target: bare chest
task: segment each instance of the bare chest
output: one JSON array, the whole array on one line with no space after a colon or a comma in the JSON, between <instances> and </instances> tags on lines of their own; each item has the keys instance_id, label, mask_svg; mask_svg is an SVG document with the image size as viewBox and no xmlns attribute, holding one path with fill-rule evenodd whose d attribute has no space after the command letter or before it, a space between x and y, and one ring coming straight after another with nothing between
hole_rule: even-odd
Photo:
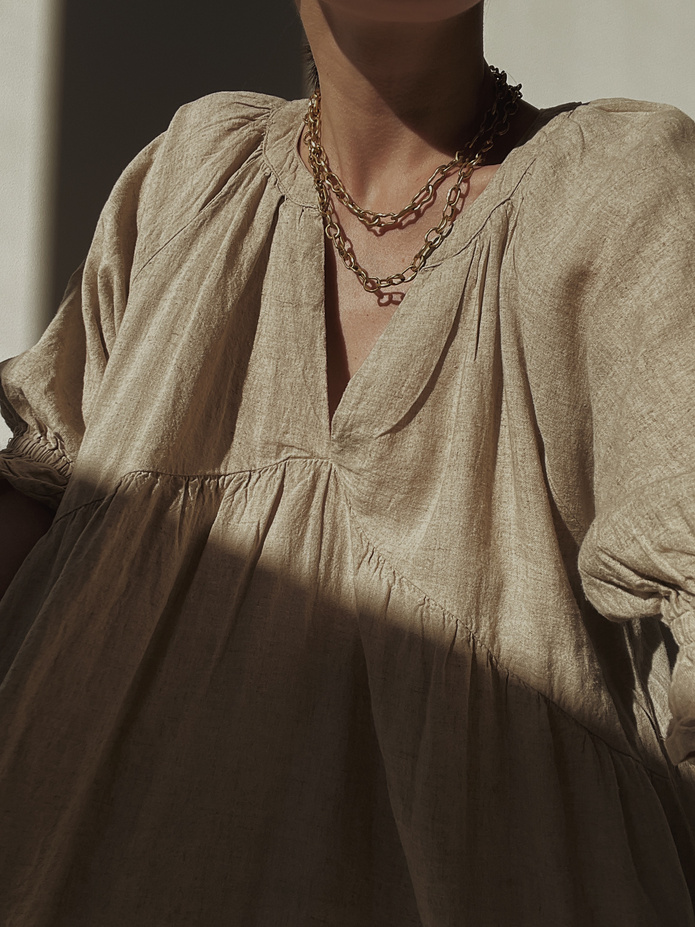
<instances>
[{"instance_id":1,"label":"bare chest","mask_svg":"<svg viewBox=\"0 0 695 927\"><path fill-rule=\"evenodd\" d=\"M380 295L366 292L356 276L338 262L332 243L326 242L325 314L326 332L327 377L330 416L334 413L349 381L362 365L383 333L408 289L407 285L400 286L397 292L385 291ZM378 255L382 266L392 273L402 270L410 260L401 265L384 263L384 259L399 259L380 248Z\"/></svg>"},{"instance_id":2,"label":"bare chest","mask_svg":"<svg viewBox=\"0 0 695 927\"><path fill-rule=\"evenodd\" d=\"M326 242L325 283L326 345L329 410L332 417L351 378L364 362L383 333L407 292L409 284L384 291L379 295L365 291L355 274L343 266L331 242ZM344 216L347 232L358 258L368 272L384 276L402 271L408 266L423 243L424 234L432 223L425 217L409 228L390 231L379 238ZM496 170L496 165L476 171L464 205L464 211L482 192Z\"/></svg>"}]
</instances>

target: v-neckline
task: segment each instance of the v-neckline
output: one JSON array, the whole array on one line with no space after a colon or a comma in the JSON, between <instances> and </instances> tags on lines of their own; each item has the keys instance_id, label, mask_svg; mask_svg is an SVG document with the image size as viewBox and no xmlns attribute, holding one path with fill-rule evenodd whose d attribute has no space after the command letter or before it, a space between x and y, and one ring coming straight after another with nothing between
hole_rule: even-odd
<instances>
[{"instance_id":1,"label":"v-neckline","mask_svg":"<svg viewBox=\"0 0 695 927\"><path fill-rule=\"evenodd\" d=\"M383 343L388 340L394 328L398 327L397 319L404 314L404 306L408 310L412 301L411 292L426 280L426 273L425 269L413 280L400 303L373 344L363 361L349 378L332 415L330 409L329 361L328 348L328 325L326 315L326 243L324 243L321 266L321 278L322 282L321 301L323 307L321 336L323 369L324 402L328 423L328 430L330 437L334 437L336 419L340 416L343 408L349 401L353 393L359 390L359 384L365 376L369 379L371 368L378 364L380 355L384 352ZM376 384L378 377L372 377ZM354 385L357 378L358 386Z\"/></svg>"},{"instance_id":2,"label":"v-neckline","mask_svg":"<svg viewBox=\"0 0 695 927\"><path fill-rule=\"evenodd\" d=\"M427 312L427 304L433 299L428 287L430 279L447 259L465 250L475 238L496 209L510 198L538 151L538 140L555 116L578 104L569 104L549 110L541 110L524 137L507 155L483 191L457 219L449 235L412 284L360 366L350 378L331 417L329 405L327 335L325 306L326 288L326 247L323 243L320 262L316 262L316 272L320 274L321 311L319 315L321 355L321 416L331 445L341 444L348 437L374 437L397 425L401 402L394 401L392 410L384 408L378 388L385 378L374 374L374 368L389 368L402 341L410 346L417 344L418 324L413 308L416 300L420 306L417 315L428 320L431 335L443 345L456 321L460 292L452 295L452 306L438 307L436 315ZM271 112L263 146L264 158L285 198L305 210L311 210L320 229L319 240L325 242L313 177L301 158L298 148L307 100L281 101ZM388 395L395 391L410 393L433 371L428 352L418 351L408 361L407 369L398 368L400 383L392 383Z\"/></svg>"}]
</instances>

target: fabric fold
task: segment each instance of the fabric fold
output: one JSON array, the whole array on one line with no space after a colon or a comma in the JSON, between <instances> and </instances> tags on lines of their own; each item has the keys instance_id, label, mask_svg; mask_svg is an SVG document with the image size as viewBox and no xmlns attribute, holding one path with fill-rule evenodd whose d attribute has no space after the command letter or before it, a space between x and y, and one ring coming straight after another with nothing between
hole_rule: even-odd
<instances>
[{"instance_id":1,"label":"fabric fold","mask_svg":"<svg viewBox=\"0 0 695 927\"><path fill-rule=\"evenodd\" d=\"M37 346L1 367L0 377L16 437L0 466L47 492L68 483L57 515L0 602L0 922L15 927L249 927L450 927L454 925L695 927L695 768L679 759L691 747L695 518L692 466L692 208L691 121L669 108L617 100L559 113L511 154L418 279L348 391L331 433L327 403L323 232L308 173L296 148L305 103L247 94L220 94L189 105L123 175L107 204L87 261L71 282L59 314ZM671 626L681 652L672 680L658 615ZM665 749L670 683L673 724Z\"/></svg>"},{"instance_id":2,"label":"fabric fold","mask_svg":"<svg viewBox=\"0 0 695 927\"><path fill-rule=\"evenodd\" d=\"M676 591L670 594L665 602L662 614L664 620L670 629L678 646L678 652L669 693L669 707L673 715L668 728L665 746L673 763L688 761L695 766L695 597Z\"/></svg>"},{"instance_id":3,"label":"fabric fold","mask_svg":"<svg viewBox=\"0 0 695 927\"><path fill-rule=\"evenodd\" d=\"M58 507L62 498L72 470L72 463L67 456L60 440L55 435L43 434L31 434L27 432L13 437L0 455L0 477L6 479L18 491L54 509Z\"/></svg>"},{"instance_id":4,"label":"fabric fold","mask_svg":"<svg viewBox=\"0 0 695 927\"><path fill-rule=\"evenodd\" d=\"M695 473L689 472L678 478L659 480L644 487L623 505L596 518L585 538L579 554L579 566L586 595L601 614L613 621L651 620L660 617L672 632L678 651L669 684L669 707L672 716L665 737L665 747L673 762L695 764L695 531L695 486Z\"/></svg>"}]
</instances>

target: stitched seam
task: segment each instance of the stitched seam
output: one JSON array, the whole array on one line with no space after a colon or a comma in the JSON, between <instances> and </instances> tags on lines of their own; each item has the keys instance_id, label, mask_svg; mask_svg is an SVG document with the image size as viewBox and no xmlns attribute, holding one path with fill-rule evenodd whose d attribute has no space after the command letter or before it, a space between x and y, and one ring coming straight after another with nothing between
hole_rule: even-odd
<instances>
[{"instance_id":1,"label":"stitched seam","mask_svg":"<svg viewBox=\"0 0 695 927\"><path fill-rule=\"evenodd\" d=\"M81 504L65 512L61 512L54 520L50 530L60 522L66 518L91 506L100 504L105 500L114 495L117 491L118 487L115 489L97 498Z\"/></svg>"},{"instance_id":2,"label":"stitched seam","mask_svg":"<svg viewBox=\"0 0 695 927\"><path fill-rule=\"evenodd\" d=\"M292 196L283 182L280 174L276 169L268 152L268 147L270 131L280 107L276 107L269 114L261 148L261 155L267 170L278 188L284 197L294 204L304 209L310 209L316 212L319 212L318 204L308 204Z\"/></svg>"},{"instance_id":3,"label":"stitched seam","mask_svg":"<svg viewBox=\"0 0 695 927\"><path fill-rule=\"evenodd\" d=\"M513 203L517 193L536 163L540 155L540 152L532 157L525 167L514 185L502 199L482 218L479 226L457 250L453 251L440 261L435 260L426 265L431 268L437 266L445 260L460 254L473 244L478 238L497 211L508 204ZM561 110L542 126L531 140L552 134L560 126L565 122L558 117L563 116L568 119L575 110L565 111Z\"/></svg>"},{"instance_id":4,"label":"stitched seam","mask_svg":"<svg viewBox=\"0 0 695 927\"><path fill-rule=\"evenodd\" d=\"M387 570L406 587L416 592L426 603L439 611L465 632L470 640L481 650L485 652L496 669L505 674L522 688L540 698L575 726L582 730L593 739L597 740L612 752L634 762L649 773L670 782L668 775L652 768L641 758L620 750L572 716L552 699L512 671L493 653L489 645L462 619L457 617L411 580L404 576L382 555L361 526L341 485L341 494L357 532L379 564ZM91 506L95 506L114 496L127 478L135 476L169 476L173 478L213 480L269 471L293 461L302 461L308 463L326 463L335 470L333 462L324 458L289 457L263 467L236 471L224 474L188 476L153 470L134 470L124 474L112 491L63 513L54 521L54 525L65 518Z\"/></svg>"},{"instance_id":5,"label":"stitched seam","mask_svg":"<svg viewBox=\"0 0 695 927\"><path fill-rule=\"evenodd\" d=\"M294 461L315 463L313 462L333 464L328 458L296 456L291 455L263 466L251 468L242 468L238 470L215 473L193 473L189 474L148 468L135 469L125 472L120 478L119 482L130 476L139 475L164 476L187 480L201 479L208 480L214 480L264 472L272 470Z\"/></svg>"},{"instance_id":6,"label":"stitched seam","mask_svg":"<svg viewBox=\"0 0 695 927\"><path fill-rule=\"evenodd\" d=\"M503 199L498 202L482 219L477 229L471 233L468 239L457 249L449 253L444 257L439 260L432 261L422 270L428 269L432 269L452 258L461 254L476 243L479 238L498 211L509 204L514 202L515 197L519 189L536 162L537 158L535 156L526 167L514 186Z\"/></svg>"},{"instance_id":7,"label":"stitched seam","mask_svg":"<svg viewBox=\"0 0 695 927\"><path fill-rule=\"evenodd\" d=\"M358 520L354 516L354 511L343 491L343 498L358 533L379 564L385 568L406 587L416 592L429 605L434 607L467 633L468 637L477 647L485 652L497 670L504 673L522 688L538 696L574 725L599 742L612 752L632 761L650 773L665 780L670 781L667 775L649 766L642 758L623 751L611 744L600 735L575 718L551 698L536 688L505 666L502 662L492 651L490 647L464 620L457 617L418 586L411 580L402 575L379 551L364 531Z\"/></svg>"},{"instance_id":8,"label":"stitched seam","mask_svg":"<svg viewBox=\"0 0 695 927\"><path fill-rule=\"evenodd\" d=\"M256 468L242 469L223 473L201 474L184 474L152 469L136 469L127 471L120 475L114 488L105 493L97 499L93 499L61 513L55 520L54 524L63 518L88 506L103 501L116 494L127 479L135 477L168 477L185 481L202 480L210 482L223 480L230 481L235 478L274 470L282 467L291 462L325 463L333 467L333 462L325 458L313 457L286 457L278 461Z\"/></svg>"},{"instance_id":9,"label":"stitched seam","mask_svg":"<svg viewBox=\"0 0 695 927\"><path fill-rule=\"evenodd\" d=\"M141 274L157 256L173 242L178 237L197 222L200 221L201 223L207 219L207 213L209 209L231 193L226 185L200 210L179 228L147 258L144 261L133 273L130 279L131 288L136 282ZM260 154L257 150L245 161L245 165L251 164L260 158Z\"/></svg>"}]
</instances>

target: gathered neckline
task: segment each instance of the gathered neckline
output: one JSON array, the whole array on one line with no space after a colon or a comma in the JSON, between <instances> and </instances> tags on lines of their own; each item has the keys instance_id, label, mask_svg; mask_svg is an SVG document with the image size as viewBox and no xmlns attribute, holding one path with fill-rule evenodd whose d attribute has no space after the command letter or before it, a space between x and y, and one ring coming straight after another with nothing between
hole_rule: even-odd
<instances>
[{"instance_id":1,"label":"gathered neckline","mask_svg":"<svg viewBox=\"0 0 695 927\"><path fill-rule=\"evenodd\" d=\"M580 106L587 104L567 103L558 106L539 110L538 115L517 144L506 156L484 189L456 220L447 239L422 271L436 266L448 257L462 250L478 233L495 210L513 195L523 177L538 156L549 131L553 131ZM301 158L299 146L308 100L300 99L291 101L281 100L270 112L263 145L264 158L281 191L287 199L303 209L319 211L313 176Z\"/></svg>"}]
</instances>

